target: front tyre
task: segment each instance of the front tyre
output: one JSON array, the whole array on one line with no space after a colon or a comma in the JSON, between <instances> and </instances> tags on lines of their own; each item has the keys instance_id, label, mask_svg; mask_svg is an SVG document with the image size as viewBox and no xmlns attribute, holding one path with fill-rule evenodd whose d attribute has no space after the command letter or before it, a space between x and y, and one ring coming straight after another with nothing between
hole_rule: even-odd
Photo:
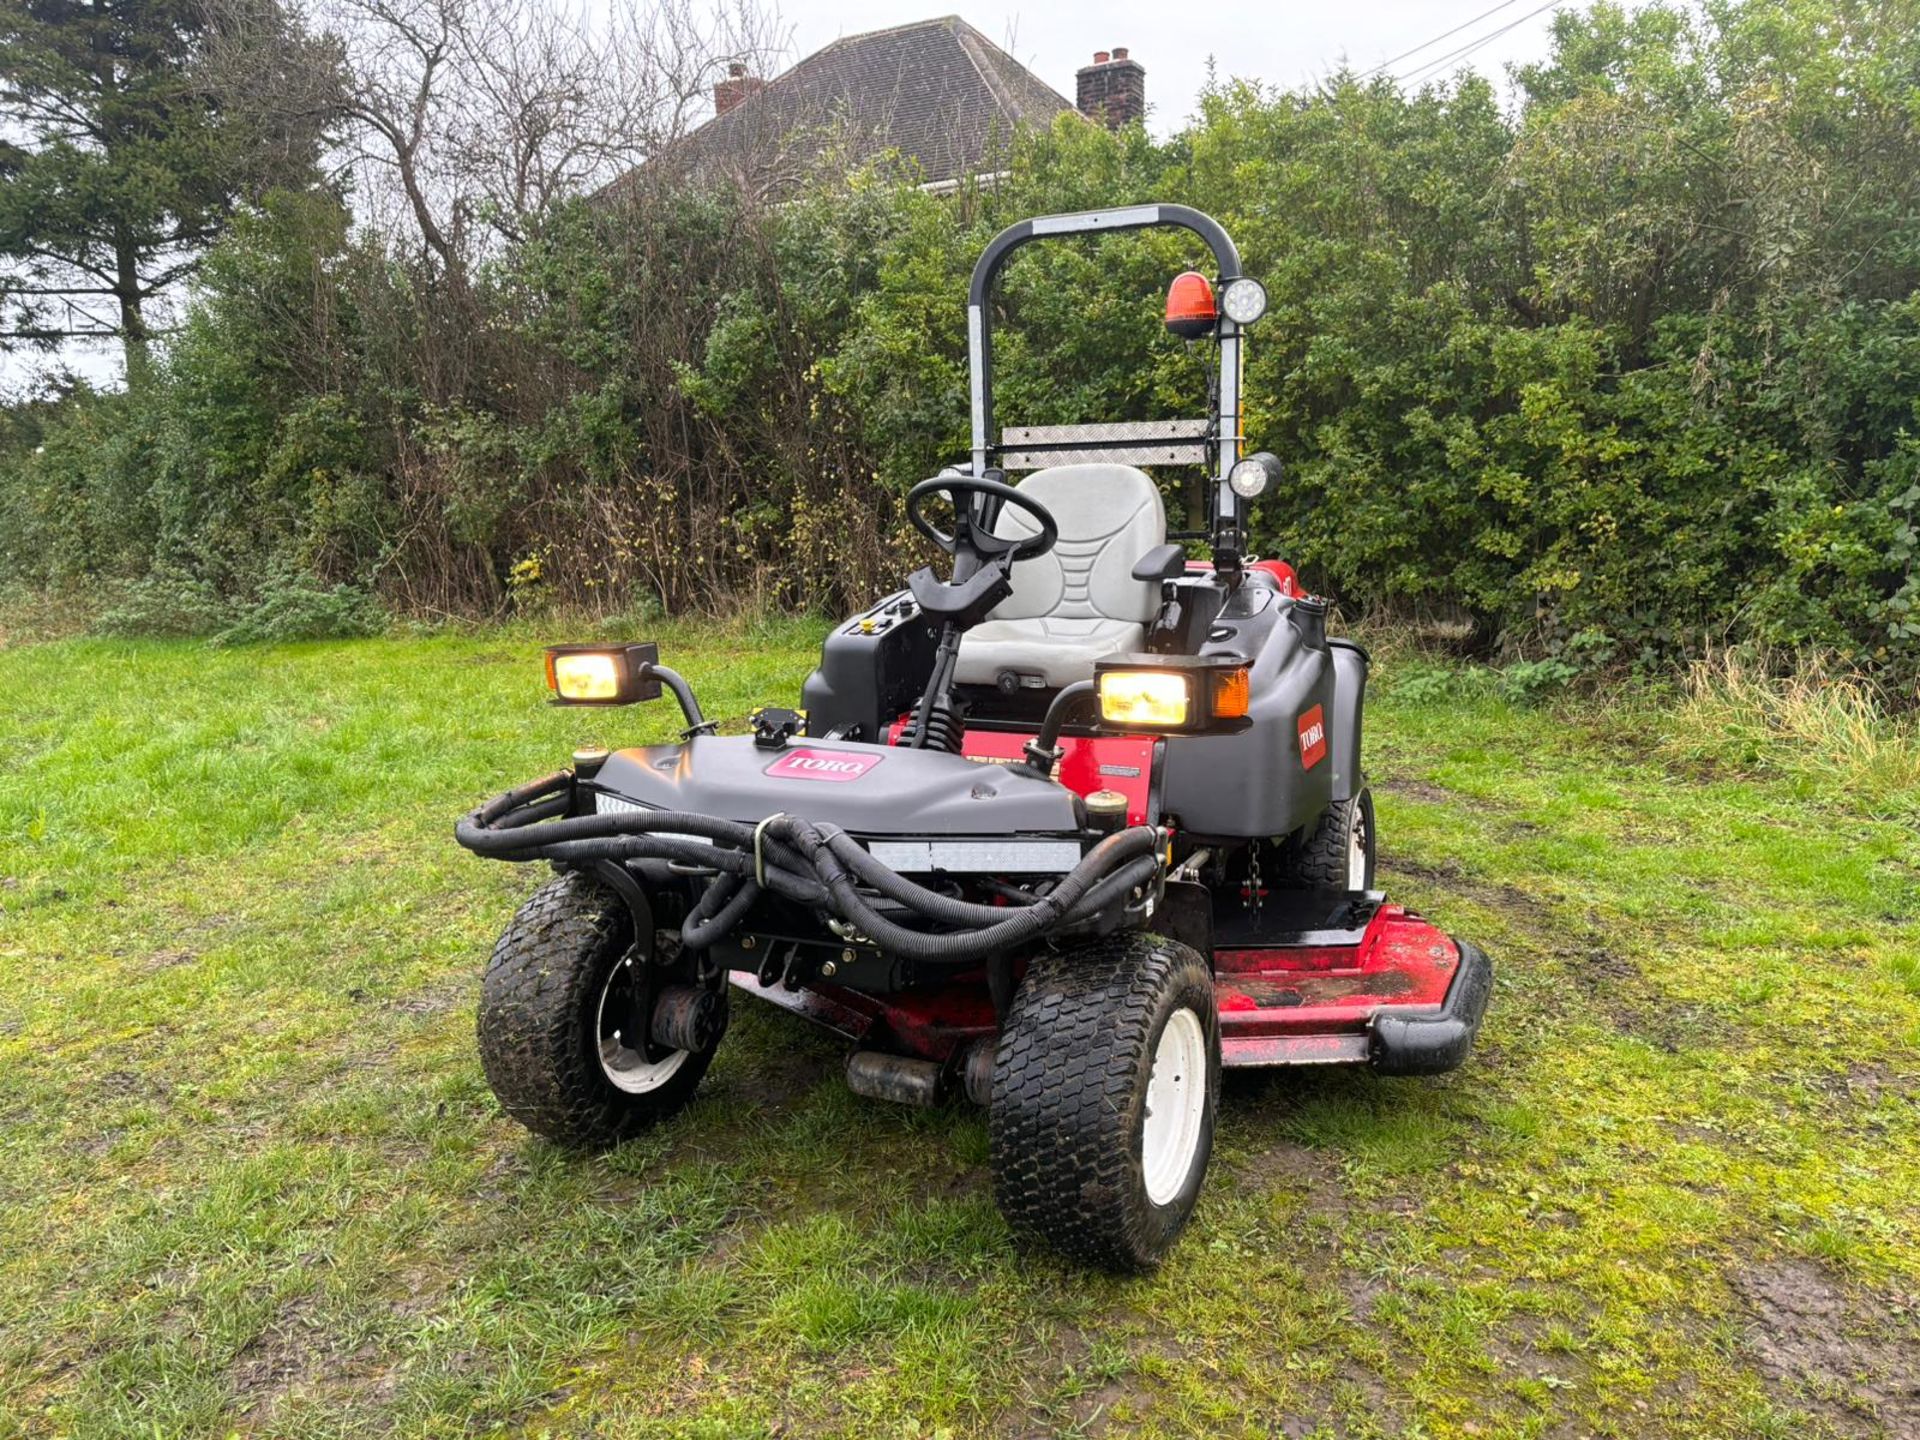
<instances>
[{"instance_id":1,"label":"front tyre","mask_svg":"<svg viewBox=\"0 0 1920 1440\"><path fill-rule=\"evenodd\" d=\"M676 1113L688 1103L725 1032L725 990L720 992L699 1048L669 1050L651 1042L642 981L654 957L652 928L636 939L632 915L622 900L581 873L565 873L546 883L524 903L497 943L483 981L477 1028L480 1053L488 1081L505 1112L536 1133L569 1146L608 1147Z\"/></svg>"},{"instance_id":2,"label":"front tyre","mask_svg":"<svg viewBox=\"0 0 1920 1440\"><path fill-rule=\"evenodd\" d=\"M989 1115L990 1156L996 1202L1014 1230L1079 1261L1115 1270L1142 1270L1156 1265L1171 1248L1195 1206L1208 1166L1220 1088L1220 1043L1212 974L1197 952L1163 937L1136 933L1118 934L1063 953L1036 956L1011 1004L996 1052Z\"/></svg>"}]
</instances>

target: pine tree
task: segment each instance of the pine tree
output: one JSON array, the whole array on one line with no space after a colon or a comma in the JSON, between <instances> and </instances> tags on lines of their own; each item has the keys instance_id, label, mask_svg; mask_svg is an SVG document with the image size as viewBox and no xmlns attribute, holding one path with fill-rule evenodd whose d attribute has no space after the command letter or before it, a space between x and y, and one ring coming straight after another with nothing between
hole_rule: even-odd
<instances>
[{"instance_id":1,"label":"pine tree","mask_svg":"<svg viewBox=\"0 0 1920 1440\"><path fill-rule=\"evenodd\" d=\"M23 342L54 346L75 335L115 333L124 347L129 384L139 384L148 367L153 302L189 276L236 209L275 189L312 185L328 125L337 112L338 62L332 44L311 38L277 0L0 0L0 345Z\"/></svg>"}]
</instances>

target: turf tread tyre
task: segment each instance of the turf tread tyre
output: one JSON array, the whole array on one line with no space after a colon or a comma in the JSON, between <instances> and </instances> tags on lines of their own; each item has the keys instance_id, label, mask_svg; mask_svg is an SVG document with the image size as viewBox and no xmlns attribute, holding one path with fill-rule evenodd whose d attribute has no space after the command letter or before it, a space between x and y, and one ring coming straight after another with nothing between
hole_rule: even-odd
<instances>
[{"instance_id":1,"label":"turf tread tyre","mask_svg":"<svg viewBox=\"0 0 1920 1440\"><path fill-rule=\"evenodd\" d=\"M608 1080L598 1055L597 1008L607 973L628 951L633 922L622 901L585 875L568 871L545 883L520 907L495 946L484 976L477 1020L479 1051L489 1084L507 1114L538 1135L575 1147L605 1149L683 1109L710 1063L724 1027L724 1018L708 1048L693 1052L658 1089L639 1095L621 1090Z\"/></svg>"},{"instance_id":2,"label":"turf tread tyre","mask_svg":"<svg viewBox=\"0 0 1920 1440\"><path fill-rule=\"evenodd\" d=\"M1013 1000L996 1051L989 1116L990 1156L996 1202L1015 1232L1083 1263L1124 1272L1151 1268L1168 1252L1192 1211L1206 1172L1220 1087L1219 1034L1211 970L1196 951L1162 936L1132 932L1034 958ZM1206 1047L1205 1105L1195 1158L1184 1187L1164 1206L1151 1202L1143 1179L1141 1145L1147 1087L1160 1034L1176 1008L1191 1008L1200 1020Z\"/></svg>"},{"instance_id":3,"label":"turf tread tyre","mask_svg":"<svg viewBox=\"0 0 1920 1440\"><path fill-rule=\"evenodd\" d=\"M1339 890L1349 889L1349 843L1351 827L1356 823L1364 824L1366 841L1366 877L1361 889L1371 887L1376 868L1377 832L1370 789L1364 788L1355 797L1333 803L1288 860L1288 877L1310 887Z\"/></svg>"}]
</instances>

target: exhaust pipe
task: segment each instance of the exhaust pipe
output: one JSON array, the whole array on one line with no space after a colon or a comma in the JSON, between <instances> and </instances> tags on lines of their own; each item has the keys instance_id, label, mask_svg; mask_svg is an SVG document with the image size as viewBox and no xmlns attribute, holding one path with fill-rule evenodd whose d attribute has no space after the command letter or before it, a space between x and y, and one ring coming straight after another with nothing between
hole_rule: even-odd
<instances>
[{"instance_id":1,"label":"exhaust pipe","mask_svg":"<svg viewBox=\"0 0 1920 1440\"><path fill-rule=\"evenodd\" d=\"M877 1051L860 1050L853 1053L848 1060L846 1070L847 1083L854 1094L926 1108L939 1104L943 1067L937 1062L893 1055Z\"/></svg>"}]
</instances>

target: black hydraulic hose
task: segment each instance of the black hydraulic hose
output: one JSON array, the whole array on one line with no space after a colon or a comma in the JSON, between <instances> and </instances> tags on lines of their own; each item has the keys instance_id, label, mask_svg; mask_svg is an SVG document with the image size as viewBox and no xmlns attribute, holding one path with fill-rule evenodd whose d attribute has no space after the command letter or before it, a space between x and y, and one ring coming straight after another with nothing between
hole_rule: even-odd
<instances>
[{"instance_id":1,"label":"black hydraulic hose","mask_svg":"<svg viewBox=\"0 0 1920 1440\"><path fill-rule=\"evenodd\" d=\"M930 961L976 961L1095 918L1159 872L1158 835L1151 827L1134 826L1102 839L1047 893L1018 906L976 904L927 888L887 868L841 829L782 815L758 826L683 812L633 811L562 818L572 796L572 776L562 773L508 792L473 811L455 827L458 841L477 854L510 861L546 860L582 864L596 860L674 862L716 872L682 927L682 939L690 948L705 949L728 934L767 891L807 906L827 909L876 944L902 957ZM860 884L919 919L953 929L931 932L902 926L860 890Z\"/></svg>"},{"instance_id":2,"label":"black hydraulic hose","mask_svg":"<svg viewBox=\"0 0 1920 1440\"><path fill-rule=\"evenodd\" d=\"M694 841L647 836L626 836L603 841L583 840L564 842L529 855L500 857L578 863L607 859L623 863L634 860L661 860L717 872L716 880L722 877L734 880L757 874L765 879L765 888L804 905L817 906L827 900L826 890L806 871L767 862L757 867L752 855Z\"/></svg>"},{"instance_id":3,"label":"black hydraulic hose","mask_svg":"<svg viewBox=\"0 0 1920 1440\"><path fill-rule=\"evenodd\" d=\"M597 859L662 858L741 874L753 869L754 826L685 812L639 811L559 819L532 828L510 813L486 827L476 822L481 815L499 810L497 804L482 807L455 827L459 841L474 852L497 858L575 862ZM830 826L822 841L870 887L939 923L976 926L1006 920L1006 908L959 901L919 885L884 866L846 834ZM822 892L808 871L818 868L812 859L791 846L800 822L784 817L766 828L761 868L789 897L816 904ZM1085 856L1074 874L1091 869L1097 875L1153 845L1153 832L1143 826L1108 835ZM702 833L721 844L709 845L678 837ZM522 793L541 794L537 787L523 787Z\"/></svg>"},{"instance_id":4,"label":"black hydraulic hose","mask_svg":"<svg viewBox=\"0 0 1920 1440\"><path fill-rule=\"evenodd\" d=\"M1150 855L1136 860L1125 868L1099 880L1087 892L1080 907L1089 915L1099 915L1108 904L1120 902L1127 898L1134 889L1151 881L1158 869L1158 859Z\"/></svg>"},{"instance_id":5,"label":"black hydraulic hose","mask_svg":"<svg viewBox=\"0 0 1920 1440\"><path fill-rule=\"evenodd\" d=\"M456 824L456 837L462 845L478 854L507 856L515 851L541 847L563 841L579 839L601 839L619 835L642 835L659 830L693 835L751 851L754 826L686 812L644 811L598 814L553 820L532 832L487 815L484 806Z\"/></svg>"},{"instance_id":6,"label":"black hydraulic hose","mask_svg":"<svg viewBox=\"0 0 1920 1440\"><path fill-rule=\"evenodd\" d=\"M882 893L931 920L973 927L992 927L1010 920L1008 907L974 905L923 887L886 868L837 827L817 827L787 817L781 822L798 841L815 871L832 892L833 872L823 867L814 849L817 838L836 859L852 863L861 879L871 876ZM1106 837L1049 895L1034 897L1028 909L1056 905L1072 919L1081 919L1086 908L1081 889L1097 881L1137 851L1144 850L1155 869L1158 862L1151 857L1157 843L1155 832L1145 826ZM857 891L854 898L862 919L872 917L887 920Z\"/></svg>"},{"instance_id":7,"label":"black hydraulic hose","mask_svg":"<svg viewBox=\"0 0 1920 1440\"><path fill-rule=\"evenodd\" d=\"M751 878L742 882L735 877L725 876L712 883L683 924L681 934L683 943L688 949L703 950L729 933L760 896L760 888ZM724 903L714 901L715 894L723 896Z\"/></svg>"},{"instance_id":8,"label":"black hydraulic hose","mask_svg":"<svg viewBox=\"0 0 1920 1440\"><path fill-rule=\"evenodd\" d=\"M874 889L940 922L958 925L991 925L1007 919L1008 908L962 901L925 889L885 866L843 831L827 834L827 843L836 856ZM1156 844L1154 834L1143 826L1106 837L1081 859L1080 868L1093 867L1103 872L1143 849L1150 852Z\"/></svg>"},{"instance_id":9,"label":"black hydraulic hose","mask_svg":"<svg viewBox=\"0 0 1920 1440\"><path fill-rule=\"evenodd\" d=\"M570 808L569 797L557 796L532 803L503 817L497 824L497 828L504 830L517 829L537 824L546 820L565 816Z\"/></svg>"},{"instance_id":10,"label":"black hydraulic hose","mask_svg":"<svg viewBox=\"0 0 1920 1440\"><path fill-rule=\"evenodd\" d=\"M525 805L531 801L558 793L564 794L570 791L573 781L572 773L561 771L507 791L477 808L468 819L484 825L491 825L504 815Z\"/></svg>"},{"instance_id":11,"label":"black hydraulic hose","mask_svg":"<svg viewBox=\"0 0 1920 1440\"><path fill-rule=\"evenodd\" d=\"M850 877L829 848L826 837L805 822L794 822L796 838L813 863L841 915L884 949L910 959L933 960L977 959L997 951L1014 948L1081 917L1079 903L1101 876L1098 869L1084 863L1064 877L1054 891L1031 906L1018 909L999 922L968 931L934 934L906 929L880 915L857 894ZM1153 833L1141 826L1144 837L1151 843ZM1121 832L1112 839L1122 839L1128 832Z\"/></svg>"},{"instance_id":12,"label":"black hydraulic hose","mask_svg":"<svg viewBox=\"0 0 1920 1440\"><path fill-rule=\"evenodd\" d=\"M559 819L533 826L529 817L537 813L564 813L565 800L551 798L548 793L571 778L562 774L508 793L465 817L455 828L458 842L479 855L511 861L544 860L577 863L600 859L655 859L743 874L753 872L753 826L712 817L665 811L625 812ZM788 846L768 846L762 869L786 896L806 904L819 904L826 893L804 870L804 863ZM517 799L523 804L517 812L506 803ZM697 834L717 844L686 838Z\"/></svg>"},{"instance_id":13,"label":"black hydraulic hose","mask_svg":"<svg viewBox=\"0 0 1920 1440\"><path fill-rule=\"evenodd\" d=\"M983 876L975 879L983 888L1007 900L1009 904L1024 906L1036 903L1040 896L997 879Z\"/></svg>"}]
</instances>

